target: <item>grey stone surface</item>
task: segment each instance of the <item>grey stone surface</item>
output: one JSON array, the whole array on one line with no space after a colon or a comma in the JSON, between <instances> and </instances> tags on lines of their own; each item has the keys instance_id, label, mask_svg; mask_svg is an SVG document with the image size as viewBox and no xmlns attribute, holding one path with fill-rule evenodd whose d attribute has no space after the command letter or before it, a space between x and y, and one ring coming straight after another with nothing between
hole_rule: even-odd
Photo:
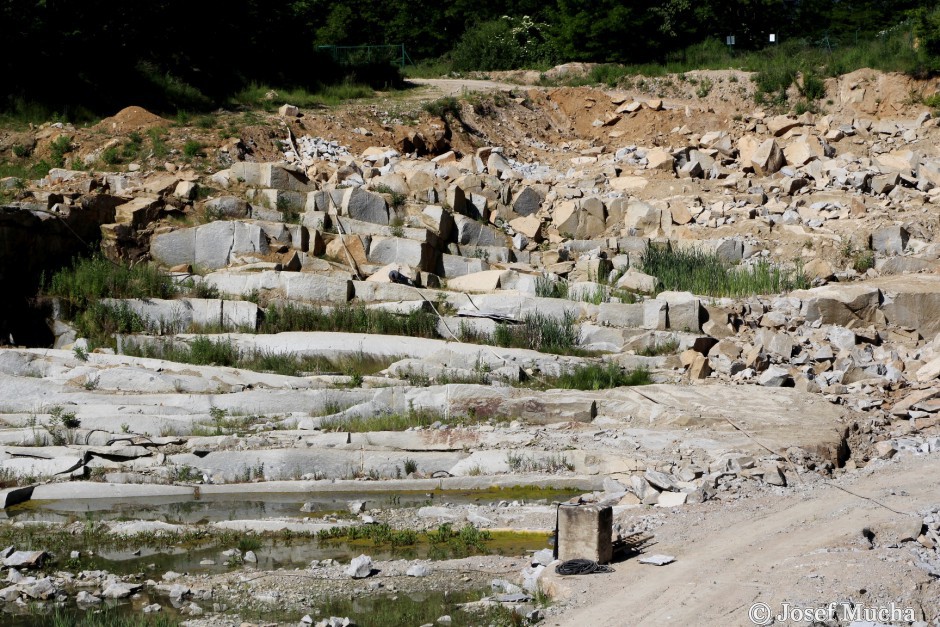
<instances>
[{"instance_id":1,"label":"grey stone surface","mask_svg":"<svg viewBox=\"0 0 940 627\"><path fill-rule=\"evenodd\" d=\"M543 199L541 195L535 190L530 187L525 187L517 194L513 202L513 211L522 216L527 216L538 212L541 207Z\"/></svg>"},{"instance_id":2,"label":"grey stone surface","mask_svg":"<svg viewBox=\"0 0 940 627\"><path fill-rule=\"evenodd\" d=\"M151 256L157 262L168 267L184 264L195 264L196 236L196 229L186 229L179 229L171 232L155 234L151 241Z\"/></svg>"},{"instance_id":3,"label":"grey stone surface","mask_svg":"<svg viewBox=\"0 0 940 627\"><path fill-rule=\"evenodd\" d=\"M510 243L507 235L501 231L493 227L463 215L455 215L454 219L457 236L457 242L462 245L485 246L495 246L508 247Z\"/></svg>"},{"instance_id":4,"label":"grey stone surface","mask_svg":"<svg viewBox=\"0 0 940 627\"><path fill-rule=\"evenodd\" d=\"M902 226L890 226L875 231L872 235L872 247L875 251L885 255L899 255L903 253L907 245L909 238L909 234L906 228Z\"/></svg>"},{"instance_id":5,"label":"grey stone surface","mask_svg":"<svg viewBox=\"0 0 940 627\"><path fill-rule=\"evenodd\" d=\"M286 272L265 271L256 273L219 272L210 274L205 277L207 283L216 287L224 294L247 295L254 291L279 290L286 298L306 302L347 302L353 295L352 282L348 280L300 272Z\"/></svg>"},{"instance_id":6,"label":"grey stone surface","mask_svg":"<svg viewBox=\"0 0 940 627\"><path fill-rule=\"evenodd\" d=\"M484 271L490 269L489 264L483 259L476 257L464 257L456 255L442 254L438 270L438 274L443 277L451 278Z\"/></svg>"},{"instance_id":7,"label":"grey stone surface","mask_svg":"<svg viewBox=\"0 0 940 627\"><path fill-rule=\"evenodd\" d=\"M227 221L218 221L195 228L195 265L199 267L212 270L226 267L229 263L234 243L235 229L235 223Z\"/></svg>"},{"instance_id":8,"label":"grey stone surface","mask_svg":"<svg viewBox=\"0 0 940 627\"><path fill-rule=\"evenodd\" d=\"M384 264L398 263L418 268L423 271L436 271L436 252L430 245L413 240L397 237L385 237L377 236L372 238L368 253L368 258L371 263Z\"/></svg>"},{"instance_id":9,"label":"grey stone surface","mask_svg":"<svg viewBox=\"0 0 940 627\"><path fill-rule=\"evenodd\" d=\"M250 217L250 206L246 200L233 196L221 196L207 201L205 205L205 210L208 215L215 215L216 217L235 218L245 218Z\"/></svg>"},{"instance_id":10,"label":"grey stone surface","mask_svg":"<svg viewBox=\"0 0 940 627\"><path fill-rule=\"evenodd\" d=\"M381 225L389 225L389 215L387 203L383 197L379 194L359 188L348 188L344 193L342 198L341 207L343 214L353 219Z\"/></svg>"}]
</instances>

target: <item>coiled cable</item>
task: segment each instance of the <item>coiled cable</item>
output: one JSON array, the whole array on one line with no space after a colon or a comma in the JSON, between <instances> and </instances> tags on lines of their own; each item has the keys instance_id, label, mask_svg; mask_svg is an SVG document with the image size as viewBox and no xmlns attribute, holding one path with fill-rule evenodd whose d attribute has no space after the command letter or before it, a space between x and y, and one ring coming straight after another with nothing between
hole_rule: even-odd
<instances>
[{"instance_id":1,"label":"coiled cable","mask_svg":"<svg viewBox=\"0 0 940 627\"><path fill-rule=\"evenodd\" d=\"M609 573L614 572L613 568L607 565L598 564L597 562L585 559L572 559L557 565L555 570L557 574L565 576L572 575L582 575L598 573Z\"/></svg>"}]
</instances>

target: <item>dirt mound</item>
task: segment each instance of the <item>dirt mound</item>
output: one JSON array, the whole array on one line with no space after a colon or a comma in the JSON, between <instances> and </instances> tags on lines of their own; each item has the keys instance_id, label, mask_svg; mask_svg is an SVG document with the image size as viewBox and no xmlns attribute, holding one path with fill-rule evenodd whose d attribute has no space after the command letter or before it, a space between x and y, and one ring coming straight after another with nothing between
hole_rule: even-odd
<instances>
[{"instance_id":1,"label":"dirt mound","mask_svg":"<svg viewBox=\"0 0 940 627\"><path fill-rule=\"evenodd\" d=\"M940 79L920 80L899 73L886 73L869 69L861 69L856 71L827 81L827 92L842 113L853 113L881 117L915 116L925 109L921 101L924 97L937 93L940 88Z\"/></svg>"},{"instance_id":2,"label":"dirt mound","mask_svg":"<svg viewBox=\"0 0 940 627\"><path fill-rule=\"evenodd\" d=\"M94 127L97 130L112 132L125 132L145 130L156 127L169 125L169 121L148 111L142 107L136 106L131 106L123 109L113 116L104 119Z\"/></svg>"}]
</instances>

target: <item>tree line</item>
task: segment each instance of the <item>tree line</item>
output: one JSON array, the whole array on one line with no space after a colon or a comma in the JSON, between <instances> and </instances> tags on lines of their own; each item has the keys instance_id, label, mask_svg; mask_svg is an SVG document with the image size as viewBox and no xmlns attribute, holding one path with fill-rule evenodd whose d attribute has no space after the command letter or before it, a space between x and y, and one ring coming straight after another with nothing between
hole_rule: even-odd
<instances>
[{"instance_id":1,"label":"tree line","mask_svg":"<svg viewBox=\"0 0 940 627\"><path fill-rule=\"evenodd\" d=\"M0 5L0 108L10 110L40 103L59 111L81 108L96 112L113 112L117 106L134 103L160 108L210 108L224 102L232 93L253 83L306 88L348 80L382 86L396 80L388 64L339 64L320 45L403 44L414 61L443 58L461 69L502 69L515 66L573 61L636 63L662 61L677 51L702 41L734 35L737 49L748 50L766 46L770 32L781 38L826 39L830 46L875 36L904 20L918 19L925 34L925 51L933 55L940 37L940 12L927 0L610 0L449 0L385 0L373 3L345 0L153 0L142 3L113 0L4 0Z\"/></svg>"}]
</instances>

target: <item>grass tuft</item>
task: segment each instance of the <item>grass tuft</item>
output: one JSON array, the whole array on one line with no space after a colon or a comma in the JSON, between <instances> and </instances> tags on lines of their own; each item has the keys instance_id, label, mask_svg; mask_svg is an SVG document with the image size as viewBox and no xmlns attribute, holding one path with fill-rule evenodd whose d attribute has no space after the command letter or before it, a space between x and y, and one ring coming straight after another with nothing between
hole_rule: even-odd
<instances>
[{"instance_id":1,"label":"grass tuft","mask_svg":"<svg viewBox=\"0 0 940 627\"><path fill-rule=\"evenodd\" d=\"M374 97L375 91L367 85L348 82L331 85L319 85L312 91L303 88L285 89L276 89L264 84L254 83L234 95L230 100L230 105L238 105L254 108L262 108L268 111L276 111L281 104L288 103L303 109L308 109L339 105L346 101ZM277 96L269 97L273 93Z\"/></svg>"},{"instance_id":2,"label":"grass tuft","mask_svg":"<svg viewBox=\"0 0 940 627\"><path fill-rule=\"evenodd\" d=\"M99 255L87 258L76 258L70 267L61 270L54 274L44 289L46 294L59 298L80 309L85 309L94 301L104 297L117 298L170 298L177 291L171 279L154 266L144 264L132 266L127 266L113 262Z\"/></svg>"},{"instance_id":3,"label":"grass tuft","mask_svg":"<svg viewBox=\"0 0 940 627\"><path fill-rule=\"evenodd\" d=\"M381 310L368 309L362 305L351 305L319 308L289 304L282 306L269 306L265 311L259 332L271 334L292 331L320 331L351 332L431 338L437 338L437 318L433 313L424 311L415 311L403 316Z\"/></svg>"},{"instance_id":4,"label":"grass tuft","mask_svg":"<svg viewBox=\"0 0 940 627\"><path fill-rule=\"evenodd\" d=\"M359 416L348 418L328 418L321 422L321 430L326 431L361 433L385 431L404 431L410 428L419 427L427 428L436 423L445 423L452 426L474 423L481 421L465 416L445 418L440 412L428 409L410 410L406 413L379 414L372 416ZM416 468L408 471L406 463L406 473L413 472Z\"/></svg>"},{"instance_id":5,"label":"grass tuft","mask_svg":"<svg viewBox=\"0 0 940 627\"><path fill-rule=\"evenodd\" d=\"M649 245L644 253L642 263L643 272L657 277L663 291L688 291L698 295L718 297L741 297L763 294L776 294L809 287L809 281L800 269L790 270L762 261L752 265L735 268L726 263L716 254L695 249L675 250L667 246Z\"/></svg>"},{"instance_id":6,"label":"grass tuft","mask_svg":"<svg viewBox=\"0 0 940 627\"><path fill-rule=\"evenodd\" d=\"M644 368L632 370L626 370L614 363L609 362L605 363L594 363L581 365L564 373L556 379L551 381L552 385L560 389L591 390L609 389L618 387L647 385L652 383L649 371Z\"/></svg>"},{"instance_id":7,"label":"grass tuft","mask_svg":"<svg viewBox=\"0 0 940 627\"><path fill-rule=\"evenodd\" d=\"M567 311L561 320L537 312L526 314L521 324L498 323L493 334L477 332L467 325L461 325L459 332L460 340L464 342L495 345L508 348L522 348L546 353L575 355L585 353L578 346L578 328L576 324L576 315Z\"/></svg>"}]
</instances>

